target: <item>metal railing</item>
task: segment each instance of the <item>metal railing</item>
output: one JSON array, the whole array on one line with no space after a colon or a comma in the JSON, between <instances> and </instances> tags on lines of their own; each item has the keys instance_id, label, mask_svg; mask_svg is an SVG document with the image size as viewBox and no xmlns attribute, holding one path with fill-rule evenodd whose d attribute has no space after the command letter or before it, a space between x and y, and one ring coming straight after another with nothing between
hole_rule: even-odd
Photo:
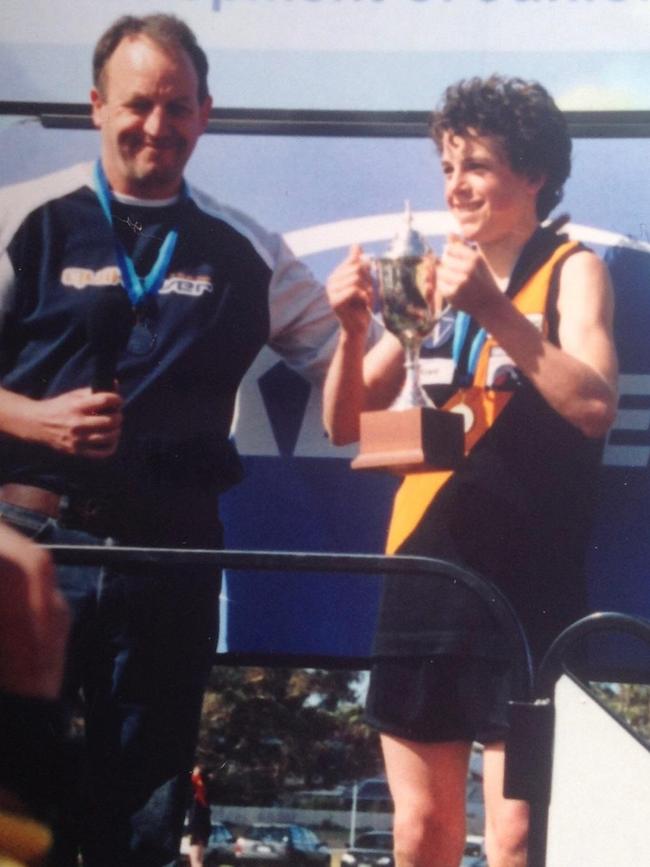
<instances>
[{"instance_id":1,"label":"metal railing","mask_svg":"<svg viewBox=\"0 0 650 867\"><path fill-rule=\"evenodd\" d=\"M325 572L371 577L397 575L408 577L426 577L460 584L478 597L492 616L507 643L514 671L512 707L517 707L534 716L540 711L548 716L541 724L546 735L527 747L533 755L532 764L542 780L529 800L531 808L531 823L528 860L529 867L544 867L545 859L552 757L552 696L555 683L566 669L566 656L577 641L597 631L623 631L650 642L650 622L622 614L608 613L594 614L575 623L559 635L546 654L535 678L528 642L522 626L510 603L500 590L478 574L446 561L423 557L347 554L132 547L52 545L48 547L56 562L64 564L119 566L131 564L160 564L204 567L213 566L217 571L246 569L264 572L321 573ZM300 655L291 656L291 664L298 666L317 663L348 667L369 667L373 656L349 660L330 654L315 657L312 653L308 659ZM256 654L256 663L261 659L268 665L287 665L287 656L266 651ZM226 664L245 664L226 654L217 654L228 658Z\"/></svg>"},{"instance_id":2,"label":"metal railing","mask_svg":"<svg viewBox=\"0 0 650 867\"><path fill-rule=\"evenodd\" d=\"M324 572L365 575L369 577L396 575L431 578L461 584L479 598L495 620L508 645L513 664L516 698L524 702L531 697L533 681L532 661L525 633L509 601L497 587L475 573L446 561L423 557L319 553L218 550L208 549L148 548L110 546L95 546L53 545L47 547L57 562L73 565L91 565L158 564L192 566L214 566L216 570L252 569L262 571L279 571L299 573L320 573ZM261 654L270 664L277 663L281 655L270 653ZM320 659L337 664L337 656L324 654ZM364 661L369 664L371 656Z\"/></svg>"},{"instance_id":3,"label":"metal railing","mask_svg":"<svg viewBox=\"0 0 650 867\"><path fill-rule=\"evenodd\" d=\"M624 634L639 639L647 644L649 653L643 672L646 682L650 682L650 620L614 612L599 612L580 619L565 629L552 643L541 662L535 681L536 707L541 708L545 703L552 707L555 685L564 673L580 683L582 679L569 669L569 655L588 637L597 633L611 633ZM541 796L531 803L531 823L529 845L529 867L545 867L547 846L553 758L552 731L547 743L539 742L535 748L539 751L538 766L542 768L545 778ZM617 721L628 730L632 737L638 737L621 719ZM590 679L596 679L597 672L592 663Z\"/></svg>"}]
</instances>

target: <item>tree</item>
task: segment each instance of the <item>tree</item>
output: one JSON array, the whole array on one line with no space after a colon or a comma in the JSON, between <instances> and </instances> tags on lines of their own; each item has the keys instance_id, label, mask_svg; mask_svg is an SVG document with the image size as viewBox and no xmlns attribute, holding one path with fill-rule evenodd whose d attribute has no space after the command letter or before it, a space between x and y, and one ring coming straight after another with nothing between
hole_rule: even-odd
<instances>
[{"instance_id":1,"label":"tree","mask_svg":"<svg viewBox=\"0 0 650 867\"><path fill-rule=\"evenodd\" d=\"M317 670L255 667L239 668L214 666L204 700L197 758L207 770L211 800L219 803L268 805L276 802L281 794L293 786L329 788L351 779L377 774L381 766L377 737L363 722L357 690L360 675L346 670Z\"/></svg>"},{"instance_id":2,"label":"tree","mask_svg":"<svg viewBox=\"0 0 650 867\"><path fill-rule=\"evenodd\" d=\"M595 694L611 711L632 727L638 736L650 745L650 685L644 684L623 683L619 684L599 683L592 683L591 686Z\"/></svg>"}]
</instances>

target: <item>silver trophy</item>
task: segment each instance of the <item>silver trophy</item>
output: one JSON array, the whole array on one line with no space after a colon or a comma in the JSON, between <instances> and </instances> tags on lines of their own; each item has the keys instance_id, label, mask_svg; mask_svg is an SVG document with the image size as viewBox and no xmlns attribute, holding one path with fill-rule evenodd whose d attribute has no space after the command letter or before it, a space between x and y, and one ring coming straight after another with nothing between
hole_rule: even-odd
<instances>
[{"instance_id":1,"label":"silver trophy","mask_svg":"<svg viewBox=\"0 0 650 867\"><path fill-rule=\"evenodd\" d=\"M403 222L386 253L372 259L372 269L378 283L382 314L386 328L400 340L405 354L405 382L395 402L386 410L362 412L360 418L360 451L351 464L354 469L382 469L399 474L454 468L462 458L464 448L463 421L459 414L437 409L421 386L419 374L419 355L422 342L433 330L447 309L435 293L435 276L432 272L434 257L421 234L413 228L411 211L407 201Z\"/></svg>"},{"instance_id":2,"label":"silver trophy","mask_svg":"<svg viewBox=\"0 0 650 867\"><path fill-rule=\"evenodd\" d=\"M432 331L444 312L441 305L436 306L435 294L429 278L432 254L423 236L413 227L410 206L406 201L403 223L385 254L373 260L379 288L381 307L385 327L397 337L404 348L406 373L404 385L391 410L401 410L417 407L433 407L434 405L421 386L419 372L419 356L422 342Z\"/></svg>"}]
</instances>

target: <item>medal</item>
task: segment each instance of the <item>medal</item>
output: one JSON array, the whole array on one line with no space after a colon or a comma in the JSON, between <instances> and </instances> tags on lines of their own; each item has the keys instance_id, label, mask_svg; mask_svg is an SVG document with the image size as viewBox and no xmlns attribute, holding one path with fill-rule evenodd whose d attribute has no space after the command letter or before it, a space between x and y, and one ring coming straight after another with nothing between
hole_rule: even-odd
<instances>
[{"instance_id":1,"label":"medal","mask_svg":"<svg viewBox=\"0 0 650 867\"><path fill-rule=\"evenodd\" d=\"M155 298L149 296L135 307L135 320L126 349L129 354L137 356L145 356L153 350L157 342L157 335L153 327L157 306Z\"/></svg>"},{"instance_id":2,"label":"medal","mask_svg":"<svg viewBox=\"0 0 650 867\"><path fill-rule=\"evenodd\" d=\"M129 354L139 356L144 356L151 352L155 346L157 341L157 335L150 329L150 319L138 319L133 326L126 349Z\"/></svg>"}]
</instances>

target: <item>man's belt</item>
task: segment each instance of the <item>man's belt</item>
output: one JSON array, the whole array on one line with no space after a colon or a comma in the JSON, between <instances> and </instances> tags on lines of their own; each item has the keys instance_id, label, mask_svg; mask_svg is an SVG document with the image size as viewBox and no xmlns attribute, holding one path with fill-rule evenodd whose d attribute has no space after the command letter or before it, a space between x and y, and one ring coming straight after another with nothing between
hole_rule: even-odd
<instances>
[{"instance_id":1,"label":"man's belt","mask_svg":"<svg viewBox=\"0 0 650 867\"><path fill-rule=\"evenodd\" d=\"M30 485L15 483L8 483L0 487L0 501L12 506L40 513L52 518L58 519L62 512L62 505L65 501L63 496L49 490Z\"/></svg>"},{"instance_id":2,"label":"man's belt","mask_svg":"<svg viewBox=\"0 0 650 867\"><path fill-rule=\"evenodd\" d=\"M6 483L0 487L0 501L12 506L36 512L60 521L65 526L103 535L109 531L108 512L108 503L104 498L62 495L40 487L19 483Z\"/></svg>"},{"instance_id":3,"label":"man's belt","mask_svg":"<svg viewBox=\"0 0 650 867\"><path fill-rule=\"evenodd\" d=\"M83 531L97 537L119 539L121 544L184 546L189 544L194 547L218 547L222 542L216 495L211 491L201 498L201 491L192 492L193 511L187 507L187 500L179 507L177 500L159 493L155 501L152 496L136 501L123 492L119 498L113 493L111 498L73 489L64 495L36 486L13 482L0 485L0 503L38 513L58 521L61 527Z\"/></svg>"}]
</instances>

